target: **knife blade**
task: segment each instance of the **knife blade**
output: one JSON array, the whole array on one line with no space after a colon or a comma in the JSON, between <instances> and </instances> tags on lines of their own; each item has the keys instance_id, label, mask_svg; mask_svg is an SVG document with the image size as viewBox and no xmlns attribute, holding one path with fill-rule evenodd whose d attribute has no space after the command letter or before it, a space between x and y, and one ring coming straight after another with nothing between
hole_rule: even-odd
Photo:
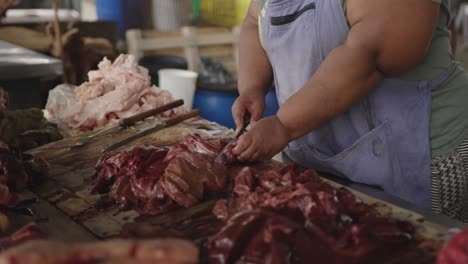
<instances>
[{"instance_id":1,"label":"knife blade","mask_svg":"<svg viewBox=\"0 0 468 264\"><path fill-rule=\"evenodd\" d=\"M131 126L138 122L142 121L149 117L157 115L175 108L180 106L184 104L184 100L180 99L167 104L144 112L127 118L122 119L117 126L112 126L91 134L72 144L57 146L53 146L42 148L43 149L58 149L73 148L82 146L87 144L95 137L109 134L114 133L120 130Z\"/></svg>"},{"instance_id":2,"label":"knife blade","mask_svg":"<svg viewBox=\"0 0 468 264\"><path fill-rule=\"evenodd\" d=\"M214 161L219 164L223 163L223 155L227 149L231 144L236 142L247 130L246 130L250 123L251 116L250 113L247 112L244 116L243 125L242 129L225 145L221 151L216 157Z\"/></svg>"},{"instance_id":3,"label":"knife blade","mask_svg":"<svg viewBox=\"0 0 468 264\"><path fill-rule=\"evenodd\" d=\"M136 140L153 133L166 128L177 124L186 120L197 116L200 114L200 110L196 109L184 114L180 115L170 119L162 123L138 133L118 142L112 144L106 147L102 150L103 153L107 152L112 151L128 144Z\"/></svg>"}]
</instances>

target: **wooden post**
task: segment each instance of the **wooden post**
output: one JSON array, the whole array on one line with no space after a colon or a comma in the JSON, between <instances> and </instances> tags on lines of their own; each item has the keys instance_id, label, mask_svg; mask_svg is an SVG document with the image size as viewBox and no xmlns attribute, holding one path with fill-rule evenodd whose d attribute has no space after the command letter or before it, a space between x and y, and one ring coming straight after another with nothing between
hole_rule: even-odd
<instances>
[{"instance_id":1,"label":"wooden post","mask_svg":"<svg viewBox=\"0 0 468 264\"><path fill-rule=\"evenodd\" d=\"M68 77L68 75L66 69L66 65L64 59L64 52L63 48L62 35L60 25L60 21L58 12L59 8L59 0L54 0L53 2L54 16L54 26L55 36L54 34L55 39L55 43L57 48L58 54L58 58L61 59L64 71L63 78L64 82L67 83L69 82Z\"/></svg>"},{"instance_id":2,"label":"wooden post","mask_svg":"<svg viewBox=\"0 0 468 264\"><path fill-rule=\"evenodd\" d=\"M135 29L131 29L126 31L127 49L129 54L134 55L138 62L144 55L143 51L140 47L140 43L143 39L143 34L142 30Z\"/></svg>"},{"instance_id":3,"label":"wooden post","mask_svg":"<svg viewBox=\"0 0 468 264\"><path fill-rule=\"evenodd\" d=\"M186 27L182 28L182 33L186 41L184 46L184 50L185 56L187 60L189 70L193 71L198 72L200 68L200 62L198 46L196 41L197 35L196 29L193 27Z\"/></svg>"}]
</instances>

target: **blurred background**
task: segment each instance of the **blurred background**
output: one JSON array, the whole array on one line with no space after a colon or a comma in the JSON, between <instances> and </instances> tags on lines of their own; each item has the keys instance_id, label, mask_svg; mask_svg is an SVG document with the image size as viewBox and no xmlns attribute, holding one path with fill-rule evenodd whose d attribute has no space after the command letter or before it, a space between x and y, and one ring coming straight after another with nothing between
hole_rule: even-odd
<instances>
[{"instance_id":1,"label":"blurred background","mask_svg":"<svg viewBox=\"0 0 468 264\"><path fill-rule=\"evenodd\" d=\"M203 117L229 127L234 127L230 109L237 95L237 46L239 34L239 26L245 16L250 0L60 0L21 0L13 3L0 21L0 40L52 58L60 59L60 66L53 60L42 59L31 62L32 58L28 54L29 62L23 58L22 63L31 66L19 72L7 65L0 69L0 85L10 93L13 108L43 107L47 99L48 91L63 82L79 85L86 81L88 72L96 68L98 63L105 57L115 59L120 53L128 53L134 55L140 64L149 70L152 82L158 86L158 70L165 68L188 69L199 73L193 108L201 108ZM464 2L453 0L451 4L453 16L452 25L454 55L463 65L468 66L468 10ZM265 116L275 114L278 108L273 87L266 97L267 105ZM32 65L43 61L42 66L33 69ZM57 17L54 11L54 4L57 4ZM7 61L13 59L12 54Z\"/></svg>"}]
</instances>

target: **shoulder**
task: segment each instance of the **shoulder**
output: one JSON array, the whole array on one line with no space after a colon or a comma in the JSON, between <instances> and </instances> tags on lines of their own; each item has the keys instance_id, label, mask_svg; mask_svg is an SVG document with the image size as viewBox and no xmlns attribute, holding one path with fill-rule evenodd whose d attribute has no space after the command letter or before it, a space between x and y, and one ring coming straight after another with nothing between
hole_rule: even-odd
<instances>
[{"instance_id":1,"label":"shoulder","mask_svg":"<svg viewBox=\"0 0 468 264\"><path fill-rule=\"evenodd\" d=\"M389 74L399 74L418 64L424 57L431 42L432 36L438 21L440 5L430 0L347 0L347 15L351 30L354 33L351 40L361 45L370 46L375 52L382 70ZM401 58L396 61L395 58Z\"/></svg>"},{"instance_id":2,"label":"shoulder","mask_svg":"<svg viewBox=\"0 0 468 264\"><path fill-rule=\"evenodd\" d=\"M441 2L446 0L347 0L347 14L350 24L352 25L364 19L372 19L378 21L388 20L391 19L396 22L401 19L407 19L407 25L412 20L424 19L424 17L431 18L438 17L438 11Z\"/></svg>"}]
</instances>

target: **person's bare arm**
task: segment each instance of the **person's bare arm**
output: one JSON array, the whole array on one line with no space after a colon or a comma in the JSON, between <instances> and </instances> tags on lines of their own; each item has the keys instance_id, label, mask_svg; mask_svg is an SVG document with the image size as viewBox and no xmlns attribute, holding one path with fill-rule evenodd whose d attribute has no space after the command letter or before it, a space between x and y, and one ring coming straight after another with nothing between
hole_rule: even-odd
<instances>
[{"instance_id":1,"label":"person's bare arm","mask_svg":"<svg viewBox=\"0 0 468 264\"><path fill-rule=\"evenodd\" d=\"M254 123L259 120L264 110L264 98L266 93L271 86L272 82L272 69L269 61L260 41L258 26L258 18L261 8L257 0L252 0L246 17L242 25L240 37L239 52L238 88L240 96L234 105L232 110L235 122L239 129L242 126L243 118L246 111L251 112L251 122Z\"/></svg>"},{"instance_id":2,"label":"person's bare arm","mask_svg":"<svg viewBox=\"0 0 468 264\"><path fill-rule=\"evenodd\" d=\"M333 50L318 70L306 85L297 93L287 100L278 113L278 117L290 133L292 140L304 135L345 111L366 94L385 76L397 76L406 72L417 65L424 58L436 24L438 16L439 6L427 0L350 0L348 12L351 30L345 44ZM305 113L298 116L297 113Z\"/></svg>"},{"instance_id":3,"label":"person's bare arm","mask_svg":"<svg viewBox=\"0 0 468 264\"><path fill-rule=\"evenodd\" d=\"M421 62L427 52L438 17L439 6L427 0L348 0L348 19L351 26L350 32L345 43L331 52L316 72L301 90L292 96L281 106L277 116L262 120L247 134L239 140L235 154L239 154L240 160L249 160L270 157L280 151L289 141L299 138L322 125L348 109L355 103L372 90L382 78L390 76L398 76L408 71ZM272 134L272 129L281 131Z\"/></svg>"}]
</instances>

